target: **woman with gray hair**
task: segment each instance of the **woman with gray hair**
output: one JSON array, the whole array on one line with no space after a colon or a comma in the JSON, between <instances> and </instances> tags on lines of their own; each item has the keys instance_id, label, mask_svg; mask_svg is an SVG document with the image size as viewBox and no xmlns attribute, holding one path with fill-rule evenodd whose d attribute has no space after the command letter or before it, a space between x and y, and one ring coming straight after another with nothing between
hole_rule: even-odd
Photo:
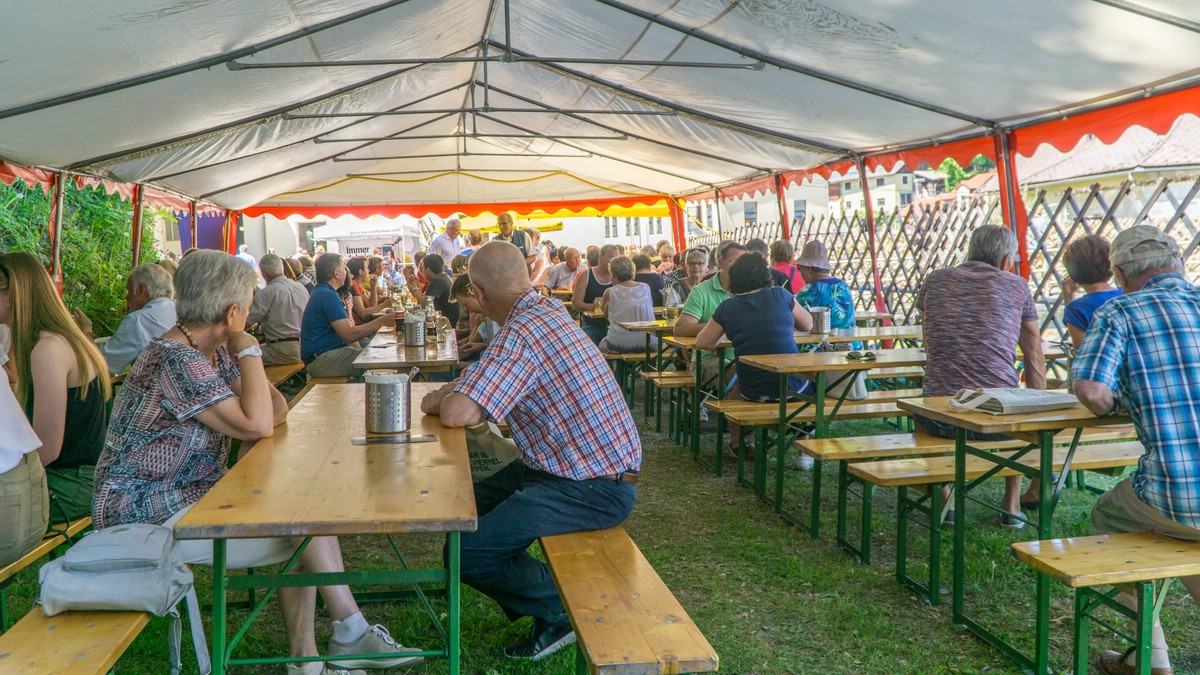
<instances>
[{"instance_id":1,"label":"woman with gray hair","mask_svg":"<svg viewBox=\"0 0 1200 675\"><path fill-rule=\"evenodd\" d=\"M159 338L154 339L138 358L116 398L109 433L97 467L92 509L96 529L128 523L153 523L171 527L225 474L232 437L249 442L272 434L274 426L287 420L287 402L268 382L257 341L244 330L257 278L254 269L226 253L201 249L183 260L175 276L178 323ZM405 653L411 651L395 643L382 626L368 626L346 586L320 588L330 614L335 620L330 648L331 662L346 667L364 667L356 654L395 653L396 658L370 662L372 667L389 668L421 660ZM278 588L292 656L316 656L313 628L314 587ZM300 540L276 539L240 539L227 544L230 569L275 565L289 559ZM315 538L301 554L299 567L312 572L341 571L343 566L338 538ZM188 540L178 542L187 563L212 565L212 541ZM334 673L319 662L288 666L288 673Z\"/></svg>"},{"instance_id":2,"label":"woman with gray hair","mask_svg":"<svg viewBox=\"0 0 1200 675\"><path fill-rule=\"evenodd\" d=\"M687 250L684 257L683 263L685 275L669 284L666 295L665 303L684 305L692 289L704 280L708 267L708 250L702 247L695 247Z\"/></svg>"}]
</instances>

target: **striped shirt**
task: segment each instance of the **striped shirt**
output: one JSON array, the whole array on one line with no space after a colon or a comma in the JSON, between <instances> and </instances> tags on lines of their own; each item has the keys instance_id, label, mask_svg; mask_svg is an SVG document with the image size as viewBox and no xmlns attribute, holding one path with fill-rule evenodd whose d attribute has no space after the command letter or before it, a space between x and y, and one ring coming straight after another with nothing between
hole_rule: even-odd
<instances>
[{"instance_id":1,"label":"striped shirt","mask_svg":"<svg viewBox=\"0 0 1200 675\"><path fill-rule=\"evenodd\" d=\"M1131 479L1137 496L1168 518L1194 528L1200 528L1200 288L1192 286L1178 273L1154 275L1140 290L1107 301L1096 310L1070 374L1073 380L1088 380L1110 387L1133 418L1139 439L1146 448Z\"/></svg>"},{"instance_id":2,"label":"striped shirt","mask_svg":"<svg viewBox=\"0 0 1200 675\"><path fill-rule=\"evenodd\" d=\"M1037 314L1027 282L1021 277L980 261L970 261L956 267L933 271L927 277L918 294L916 308L924 314L924 343L927 359L923 388L924 396L948 396L963 388L1019 386L1019 376L1014 367L1017 346L1023 322L1037 319Z\"/></svg>"},{"instance_id":3,"label":"striped shirt","mask_svg":"<svg viewBox=\"0 0 1200 675\"><path fill-rule=\"evenodd\" d=\"M534 289L528 289L519 296L500 330L477 362L468 366L455 390L480 404L489 422L507 421L527 466L568 479L583 480L641 468L641 441L629 409L609 367L596 346L571 319L561 302L540 296Z\"/></svg>"}]
</instances>

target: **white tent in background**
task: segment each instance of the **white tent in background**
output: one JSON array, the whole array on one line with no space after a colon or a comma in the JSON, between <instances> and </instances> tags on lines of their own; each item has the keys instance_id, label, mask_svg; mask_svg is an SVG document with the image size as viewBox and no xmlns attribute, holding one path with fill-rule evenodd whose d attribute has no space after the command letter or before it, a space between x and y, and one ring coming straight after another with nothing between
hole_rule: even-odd
<instances>
[{"instance_id":1,"label":"white tent in background","mask_svg":"<svg viewBox=\"0 0 1200 675\"><path fill-rule=\"evenodd\" d=\"M725 0L228 0L184 3L127 0L117 3L20 3L5 10L9 32L0 44L0 155L10 163L70 171L126 183L149 183L226 208L526 202L634 198L686 194L834 162L1015 130L1027 153L1044 140L1068 150L1082 133L1142 124L1162 133L1180 109L1199 109L1195 55L1200 53L1200 5L1192 0L946 2L816 0L752 3ZM1122 103L1123 111L1087 117Z\"/></svg>"}]
</instances>

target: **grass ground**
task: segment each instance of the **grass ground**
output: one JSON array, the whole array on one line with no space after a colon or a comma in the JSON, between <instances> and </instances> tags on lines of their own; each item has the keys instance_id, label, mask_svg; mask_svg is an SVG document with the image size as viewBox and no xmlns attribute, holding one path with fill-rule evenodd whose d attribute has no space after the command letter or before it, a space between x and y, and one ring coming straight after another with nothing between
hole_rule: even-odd
<instances>
[{"instance_id":1,"label":"grass ground","mask_svg":"<svg viewBox=\"0 0 1200 675\"><path fill-rule=\"evenodd\" d=\"M834 481L825 481L823 533L816 541L787 524L734 480L731 462L720 480L691 459L690 452L652 431L652 423L642 425L645 457L637 507L625 527L721 656L721 672L741 674L798 673L1006 673L1018 671L996 651L950 624L949 599L933 608L896 583L892 574L895 549L894 492L881 489L875 498L874 561L871 566L855 563L833 543ZM1009 554L1008 543L1033 538L1028 529L1013 532L994 525L995 516L978 507L970 510L968 607L987 616L989 625L1008 635L1028 637L1032 631L1033 576ZM561 653L540 664L512 662L502 657L502 646L523 636L528 624L509 625L494 603L467 587L463 595L463 672L482 675L571 673L573 653ZM1164 613L1178 672L1197 672L1200 631L1195 606L1182 590L1176 588ZM434 645L438 636L414 601L365 607L368 620L385 624L405 644ZM165 674L165 623L155 620L117 663L117 674ZM1071 595L1056 585L1051 629L1054 664L1064 671L1068 668L1071 645ZM382 537L344 538L347 565L359 569L395 566L396 558ZM254 656L287 651L277 614L271 607L251 631L242 654ZM1073 490L1065 494L1056 519L1057 534L1088 534L1087 516L1095 497ZM410 564L434 561L440 552L441 540L430 536L408 536L397 541ZM36 594L36 569L24 571L10 594L11 607L17 616L29 609ZM807 474L788 472L787 502L795 505L808 494ZM881 422L836 424L839 436L887 432ZM924 529L912 528L912 561L925 554ZM1119 648L1116 638L1097 628L1093 648ZM949 531L944 531L943 585L950 584ZM415 673L444 673L445 662L434 661L406 670ZM196 570L200 598L208 596L211 586L207 570ZM329 633L327 616L318 616L318 645L324 645ZM238 668L238 673L278 673L277 667ZM986 488L998 501L1001 485L995 481ZM711 435L701 440L711 449ZM924 569L914 562L913 575Z\"/></svg>"}]
</instances>

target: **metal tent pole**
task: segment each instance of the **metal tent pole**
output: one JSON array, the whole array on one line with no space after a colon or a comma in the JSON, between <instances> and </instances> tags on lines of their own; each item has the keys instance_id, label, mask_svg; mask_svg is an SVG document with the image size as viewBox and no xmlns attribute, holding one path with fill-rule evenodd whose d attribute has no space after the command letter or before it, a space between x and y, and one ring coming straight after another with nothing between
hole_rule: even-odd
<instances>
[{"instance_id":1,"label":"metal tent pole","mask_svg":"<svg viewBox=\"0 0 1200 675\"><path fill-rule=\"evenodd\" d=\"M144 200L144 185L140 183L134 185L134 191L132 196L133 210L131 221L132 234L131 238L132 242L132 268L141 264L141 252L143 237L143 230L142 223Z\"/></svg>"}]
</instances>

